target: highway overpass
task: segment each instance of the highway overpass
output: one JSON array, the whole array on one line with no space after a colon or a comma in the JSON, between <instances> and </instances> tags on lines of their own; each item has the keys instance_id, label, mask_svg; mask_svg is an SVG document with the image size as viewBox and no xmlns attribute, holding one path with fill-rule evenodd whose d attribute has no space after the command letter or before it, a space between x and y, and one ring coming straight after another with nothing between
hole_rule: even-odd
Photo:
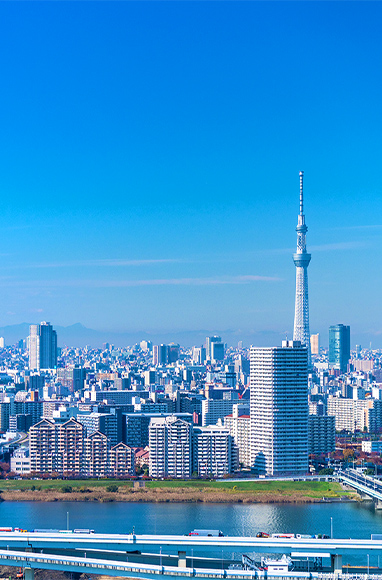
<instances>
[{"instance_id":1,"label":"highway overpass","mask_svg":"<svg viewBox=\"0 0 382 580\"><path fill-rule=\"evenodd\" d=\"M48 532L0 532L0 549L23 550L28 549L39 550L43 549L78 550L90 550L105 551L116 550L128 552L160 552L175 553L179 551L185 551L206 556L210 553L223 551L240 553L249 552L262 552L283 553L287 551L326 552L334 553L339 551L344 554L352 554L358 551L382 551L382 540L339 538L334 539L270 537L266 538L239 536L210 537L204 536L112 534L61 532Z\"/></svg>"},{"instance_id":2,"label":"highway overpass","mask_svg":"<svg viewBox=\"0 0 382 580\"><path fill-rule=\"evenodd\" d=\"M168 580L183 580L187 578L195 578L201 580L217 580L221 579L234 580L264 580L271 578L275 580L337 580L342 571L337 570L333 573L305 572L296 571L273 573L264 570L212 569L136 564L128 562L124 563L120 561L104 560L97 558L81 558L50 554L33 553L7 550L0 550L0 566L13 566L24 570L24 580L34 580L34 569L43 569L92 574L99 574L146 580L157 580L161 577L168 577ZM344 580L352 580L355 575L345 574L340 577ZM373 580L382 580L382 575L374 575ZM355 578L360 579L359 574Z\"/></svg>"}]
</instances>

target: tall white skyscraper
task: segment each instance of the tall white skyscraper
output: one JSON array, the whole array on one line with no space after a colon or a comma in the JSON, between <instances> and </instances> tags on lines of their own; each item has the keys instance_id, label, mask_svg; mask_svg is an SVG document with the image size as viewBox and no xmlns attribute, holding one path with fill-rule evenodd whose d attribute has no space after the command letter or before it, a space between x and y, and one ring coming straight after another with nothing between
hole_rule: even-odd
<instances>
[{"instance_id":1,"label":"tall white skyscraper","mask_svg":"<svg viewBox=\"0 0 382 580\"><path fill-rule=\"evenodd\" d=\"M283 341L282 347L251 348L250 359L251 368L250 375L251 458L252 464L258 472L273 475L308 473L308 350L298 341Z\"/></svg>"},{"instance_id":2,"label":"tall white skyscraper","mask_svg":"<svg viewBox=\"0 0 382 580\"><path fill-rule=\"evenodd\" d=\"M307 269L311 259L311 255L307 253L306 246L306 234L308 229L305 223L305 219L303 207L303 172L300 170L300 212L298 218L298 224L296 228L297 234L297 248L296 252L293 256L294 263L296 267L296 285L295 310L293 340L299 341L308 348L308 363L310 366L310 342L309 319L308 281L308 276Z\"/></svg>"},{"instance_id":3,"label":"tall white skyscraper","mask_svg":"<svg viewBox=\"0 0 382 580\"><path fill-rule=\"evenodd\" d=\"M40 325L30 325L29 346L29 368L32 370L36 370L54 368L57 366L57 334L49 322L41 322Z\"/></svg>"}]
</instances>

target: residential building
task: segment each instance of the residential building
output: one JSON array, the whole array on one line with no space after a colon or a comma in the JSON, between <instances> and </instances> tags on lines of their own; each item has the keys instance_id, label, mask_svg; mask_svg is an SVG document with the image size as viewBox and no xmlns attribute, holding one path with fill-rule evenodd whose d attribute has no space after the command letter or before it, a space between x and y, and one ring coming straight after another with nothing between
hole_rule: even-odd
<instances>
[{"instance_id":1,"label":"residential building","mask_svg":"<svg viewBox=\"0 0 382 580\"><path fill-rule=\"evenodd\" d=\"M83 454L84 429L82 424L81 424L73 418L63 424L59 424L55 426L56 430L56 442L57 447L55 452L57 459L56 471L63 474L72 475L81 473Z\"/></svg>"},{"instance_id":2,"label":"residential building","mask_svg":"<svg viewBox=\"0 0 382 580\"><path fill-rule=\"evenodd\" d=\"M55 424L51 421L47 419L43 419L39 422L30 428L29 433L30 457L30 464L31 472L42 474L43 473L51 473L57 471L57 450L56 431Z\"/></svg>"},{"instance_id":3,"label":"residential building","mask_svg":"<svg viewBox=\"0 0 382 580\"><path fill-rule=\"evenodd\" d=\"M217 399L209 398L201 402L202 410L202 426L216 425L219 419L223 421L225 416L232 414L232 410L235 403L237 403L237 399L233 399L227 398Z\"/></svg>"},{"instance_id":4,"label":"residential building","mask_svg":"<svg viewBox=\"0 0 382 580\"><path fill-rule=\"evenodd\" d=\"M251 465L251 446L250 423L250 414L240 414L240 406L236 404L233 407L232 414L225 417L224 420L224 426L228 429L230 434L233 438L235 444L238 450L239 456L239 462L242 466L247 467Z\"/></svg>"},{"instance_id":5,"label":"residential building","mask_svg":"<svg viewBox=\"0 0 382 580\"><path fill-rule=\"evenodd\" d=\"M251 462L257 472L275 475L307 473L308 469L308 358L307 348L298 341L283 341L282 347L256 348L252 347L250 355L251 364L250 381L251 451Z\"/></svg>"},{"instance_id":6,"label":"residential building","mask_svg":"<svg viewBox=\"0 0 382 580\"><path fill-rule=\"evenodd\" d=\"M13 454L10 460L10 468L11 472L15 473L20 476L28 474L31 472L31 465L29 452L29 448L24 446L17 449Z\"/></svg>"},{"instance_id":7,"label":"residential building","mask_svg":"<svg viewBox=\"0 0 382 580\"><path fill-rule=\"evenodd\" d=\"M87 477L107 477L109 470L109 461L110 441L107 436L99 431L96 431L84 439L84 449L83 472Z\"/></svg>"},{"instance_id":8,"label":"residential building","mask_svg":"<svg viewBox=\"0 0 382 580\"><path fill-rule=\"evenodd\" d=\"M382 430L382 401L374 399L351 399L336 397L329 395L327 405L327 414L335 417L335 426L337 431L348 431L352 432L361 431L379 434Z\"/></svg>"},{"instance_id":9,"label":"residential building","mask_svg":"<svg viewBox=\"0 0 382 580\"><path fill-rule=\"evenodd\" d=\"M149 472L150 476L155 478L168 477L186 479L190 477L192 473L192 426L187 422L173 416L171 417L158 417L151 420L149 428L149 439L150 457Z\"/></svg>"},{"instance_id":10,"label":"residential building","mask_svg":"<svg viewBox=\"0 0 382 580\"><path fill-rule=\"evenodd\" d=\"M309 453L310 454L320 454L322 453L327 454L335 451L335 419L333 416L323 415L309 415L308 420Z\"/></svg>"},{"instance_id":11,"label":"residential building","mask_svg":"<svg viewBox=\"0 0 382 580\"><path fill-rule=\"evenodd\" d=\"M362 441L362 452L365 453L382 453L382 440L374 441L368 440L370 441Z\"/></svg>"},{"instance_id":12,"label":"residential building","mask_svg":"<svg viewBox=\"0 0 382 580\"><path fill-rule=\"evenodd\" d=\"M122 417L122 437L124 442L131 447L146 447L149 443L149 427L151 419L163 417L176 417L188 422L188 423L192 423L192 413L178 413L174 414L166 413L124 413Z\"/></svg>"},{"instance_id":13,"label":"residential building","mask_svg":"<svg viewBox=\"0 0 382 580\"><path fill-rule=\"evenodd\" d=\"M109 470L108 475L114 477L123 477L127 475L135 475L135 454L134 449L122 442L112 447L109 454Z\"/></svg>"},{"instance_id":14,"label":"residential building","mask_svg":"<svg viewBox=\"0 0 382 580\"><path fill-rule=\"evenodd\" d=\"M237 469L238 453L233 438L230 434L229 429L224 427L215 425L206 427L194 427L194 469L198 474L199 477L211 477L219 478L230 473Z\"/></svg>"}]
</instances>

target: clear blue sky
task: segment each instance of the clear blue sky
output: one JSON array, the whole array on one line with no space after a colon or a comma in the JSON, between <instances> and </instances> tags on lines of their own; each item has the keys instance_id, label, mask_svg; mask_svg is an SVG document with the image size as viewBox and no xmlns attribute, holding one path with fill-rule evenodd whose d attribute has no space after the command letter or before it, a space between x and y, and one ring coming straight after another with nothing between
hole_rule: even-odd
<instances>
[{"instance_id":1,"label":"clear blue sky","mask_svg":"<svg viewBox=\"0 0 382 580\"><path fill-rule=\"evenodd\" d=\"M1 145L0 166L0 224L1 230L0 325L46 320L65 326L79 321L90 328L116 330L184 330L193 329L293 332L295 270L291 255L296 243L299 169L305 170L305 205L311 263L309 273L311 332L322 332L325 343L329 324L350 323L354 337L365 345L382 346L382 182L381 165L382 85L381 2L90 2L0 2Z\"/></svg>"}]
</instances>

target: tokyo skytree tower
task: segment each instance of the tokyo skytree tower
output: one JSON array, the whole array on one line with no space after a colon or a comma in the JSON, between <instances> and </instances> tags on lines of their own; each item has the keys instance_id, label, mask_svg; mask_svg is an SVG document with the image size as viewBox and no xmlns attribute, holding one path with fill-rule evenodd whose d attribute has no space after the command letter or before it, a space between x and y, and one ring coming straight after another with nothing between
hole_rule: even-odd
<instances>
[{"instance_id":1,"label":"tokyo skytree tower","mask_svg":"<svg viewBox=\"0 0 382 580\"><path fill-rule=\"evenodd\" d=\"M311 359L309 320L308 280L308 276L307 269L311 259L311 255L306 250L306 234L308 229L305 223L305 218L303 208L303 172L300 170L300 212L298 218L298 224L296 228L297 234L297 249L293 256L294 263L296 267L296 285L295 310L293 340L299 341L308 347L308 365L310 365Z\"/></svg>"}]
</instances>

